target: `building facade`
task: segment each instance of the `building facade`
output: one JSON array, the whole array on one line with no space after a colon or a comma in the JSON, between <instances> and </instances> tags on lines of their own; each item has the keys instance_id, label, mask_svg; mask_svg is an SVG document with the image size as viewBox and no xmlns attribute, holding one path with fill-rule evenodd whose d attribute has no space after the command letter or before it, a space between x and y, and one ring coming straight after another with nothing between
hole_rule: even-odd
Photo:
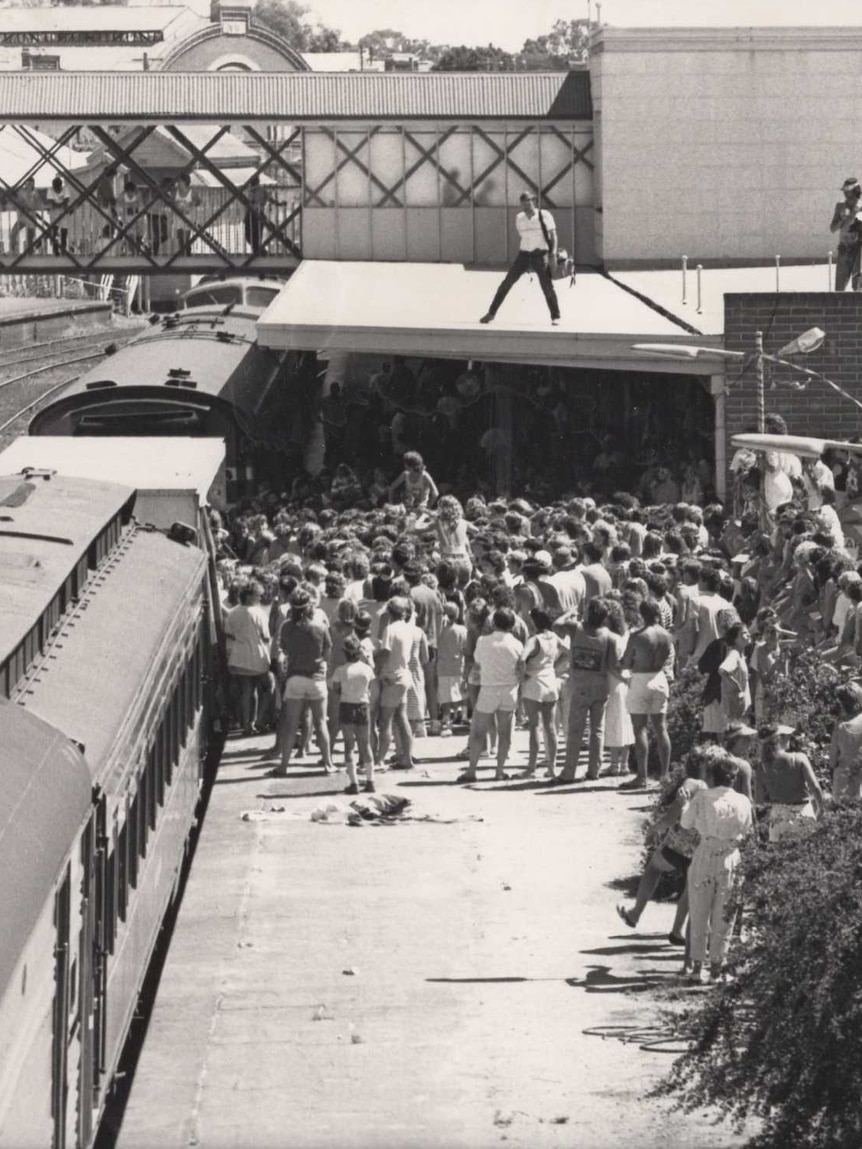
<instances>
[{"instance_id":1,"label":"building facade","mask_svg":"<svg viewBox=\"0 0 862 1149\"><path fill-rule=\"evenodd\" d=\"M706 266L771 262L779 255L786 261L824 261L835 243L828 226L842 180L859 172L862 108L851 95L862 70L862 28L617 29L603 26L594 37L590 61L595 136L596 184L595 240L598 260L607 268L679 264L682 254Z\"/></svg>"}]
</instances>

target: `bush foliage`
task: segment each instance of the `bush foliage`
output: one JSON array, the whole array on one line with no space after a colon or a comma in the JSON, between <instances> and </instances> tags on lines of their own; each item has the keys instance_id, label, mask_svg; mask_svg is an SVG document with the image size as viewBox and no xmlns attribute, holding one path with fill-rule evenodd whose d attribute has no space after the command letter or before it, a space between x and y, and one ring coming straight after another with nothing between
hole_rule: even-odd
<instances>
[{"instance_id":1,"label":"bush foliage","mask_svg":"<svg viewBox=\"0 0 862 1149\"><path fill-rule=\"evenodd\" d=\"M677 1096L677 1107L690 1111L709 1105L738 1123L759 1118L759 1130L747 1144L752 1149L859 1149L862 1141L862 883L862 802L825 812L812 837L770 846L753 839L744 851L743 865L746 917L752 924L749 934L731 950L731 979L674 1021L691 1043L657 1093Z\"/></svg>"}]
</instances>

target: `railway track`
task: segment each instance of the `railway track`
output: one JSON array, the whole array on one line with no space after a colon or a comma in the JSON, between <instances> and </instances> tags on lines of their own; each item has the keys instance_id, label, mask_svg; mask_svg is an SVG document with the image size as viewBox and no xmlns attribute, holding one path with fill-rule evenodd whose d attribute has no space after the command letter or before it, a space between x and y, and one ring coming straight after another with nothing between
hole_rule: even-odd
<instances>
[{"instance_id":1,"label":"railway track","mask_svg":"<svg viewBox=\"0 0 862 1149\"><path fill-rule=\"evenodd\" d=\"M91 332L84 336L53 340L37 345L31 345L18 354L14 350L4 353L0 374L0 449L16 437L26 433L30 418L42 403L49 400L77 377L81 365L105 357L129 341L141 328L121 331L110 329L101 334Z\"/></svg>"}]
</instances>

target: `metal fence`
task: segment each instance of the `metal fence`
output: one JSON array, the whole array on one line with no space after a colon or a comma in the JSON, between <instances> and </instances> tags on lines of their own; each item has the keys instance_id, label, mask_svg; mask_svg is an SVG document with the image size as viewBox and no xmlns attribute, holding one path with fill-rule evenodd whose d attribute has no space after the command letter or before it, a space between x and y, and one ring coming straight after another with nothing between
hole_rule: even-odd
<instances>
[{"instance_id":1,"label":"metal fence","mask_svg":"<svg viewBox=\"0 0 862 1149\"><path fill-rule=\"evenodd\" d=\"M116 209L101 210L92 202L82 202L62 216L38 202L32 209L24 210L7 201L0 213L0 254L13 257L28 254L69 254L84 256L140 256L176 257L184 254L273 255L298 254L301 246L301 212L300 187L267 184L255 210L234 199L226 187L197 187L192 202L178 211L169 198L127 208L120 204Z\"/></svg>"}]
</instances>

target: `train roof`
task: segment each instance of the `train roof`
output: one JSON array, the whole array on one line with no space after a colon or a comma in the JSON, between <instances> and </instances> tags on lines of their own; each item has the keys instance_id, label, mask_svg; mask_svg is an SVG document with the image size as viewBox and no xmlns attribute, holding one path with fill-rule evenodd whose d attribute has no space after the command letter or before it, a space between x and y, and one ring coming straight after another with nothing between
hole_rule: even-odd
<instances>
[{"instance_id":1,"label":"train roof","mask_svg":"<svg viewBox=\"0 0 862 1149\"><path fill-rule=\"evenodd\" d=\"M239 367L255 339L256 313L222 315L223 308L184 311L164 318L159 325L139 335L124 347L80 376L62 392L62 397L90 392L97 398L111 387L143 386L164 388L167 399L173 389L187 398L194 393L209 393L220 390L225 379Z\"/></svg>"},{"instance_id":2,"label":"train roof","mask_svg":"<svg viewBox=\"0 0 862 1149\"><path fill-rule=\"evenodd\" d=\"M51 658L40 666L22 699L26 708L82 744L95 779L104 783L109 751L139 708L154 697L149 682L156 661L179 615L184 599L201 583L207 558L198 548L171 541L158 532L133 529L101 576L83 594L84 611L64 621Z\"/></svg>"},{"instance_id":3,"label":"train roof","mask_svg":"<svg viewBox=\"0 0 862 1149\"><path fill-rule=\"evenodd\" d=\"M35 416L30 427L36 431L46 415L57 408L70 407L101 406L116 399L140 397L140 389L146 389L151 400L154 389L163 401L210 406L214 400L228 403L238 412L253 415L261 404L284 356L257 343L256 324L260 309L218 307L193 309L164 317L158 326L141 334L110 357L76 379Z\"/></svg>"},{"instance_id":4,"label":"train roof","mask_svg":"<svg viewBox=\"0 0 862 1149\"><path fill-rule=\"evenodd\" d=\"M54 469L63 474L94 480L118 482L136 488L139 492L195 490L201 503L205 502L225 457L225 441L219 438L164 437L99 437L96 451L91 438L65 436L20 436L0 453L0 474L17 472L27 468Z\"/></svg>"},{"instance_id":5,"label":"train roof","mask_svg":"<svg viewBox=\"0 0 862 1149\"><path fill-rule=\"evenodd\" d=\"M27 940L61 872L61 868L91 805L91 775L80 751L57 729L15 704L0 700L0 905L0 994L2 998Z\"/></svg>"},{"instance_id":6,"label":"train roof","mask_svg":"<svg viewBox=\"0 0 862 1149\"><path fill-rule=\"evenodd\" d=\"M0 474L0 585L3 589L0 613L0 664L21 643L90 546L113 520L129 511L134 500L134 490L129 486L58 475L28 474Z\"/></svg>"}]
</instances>

